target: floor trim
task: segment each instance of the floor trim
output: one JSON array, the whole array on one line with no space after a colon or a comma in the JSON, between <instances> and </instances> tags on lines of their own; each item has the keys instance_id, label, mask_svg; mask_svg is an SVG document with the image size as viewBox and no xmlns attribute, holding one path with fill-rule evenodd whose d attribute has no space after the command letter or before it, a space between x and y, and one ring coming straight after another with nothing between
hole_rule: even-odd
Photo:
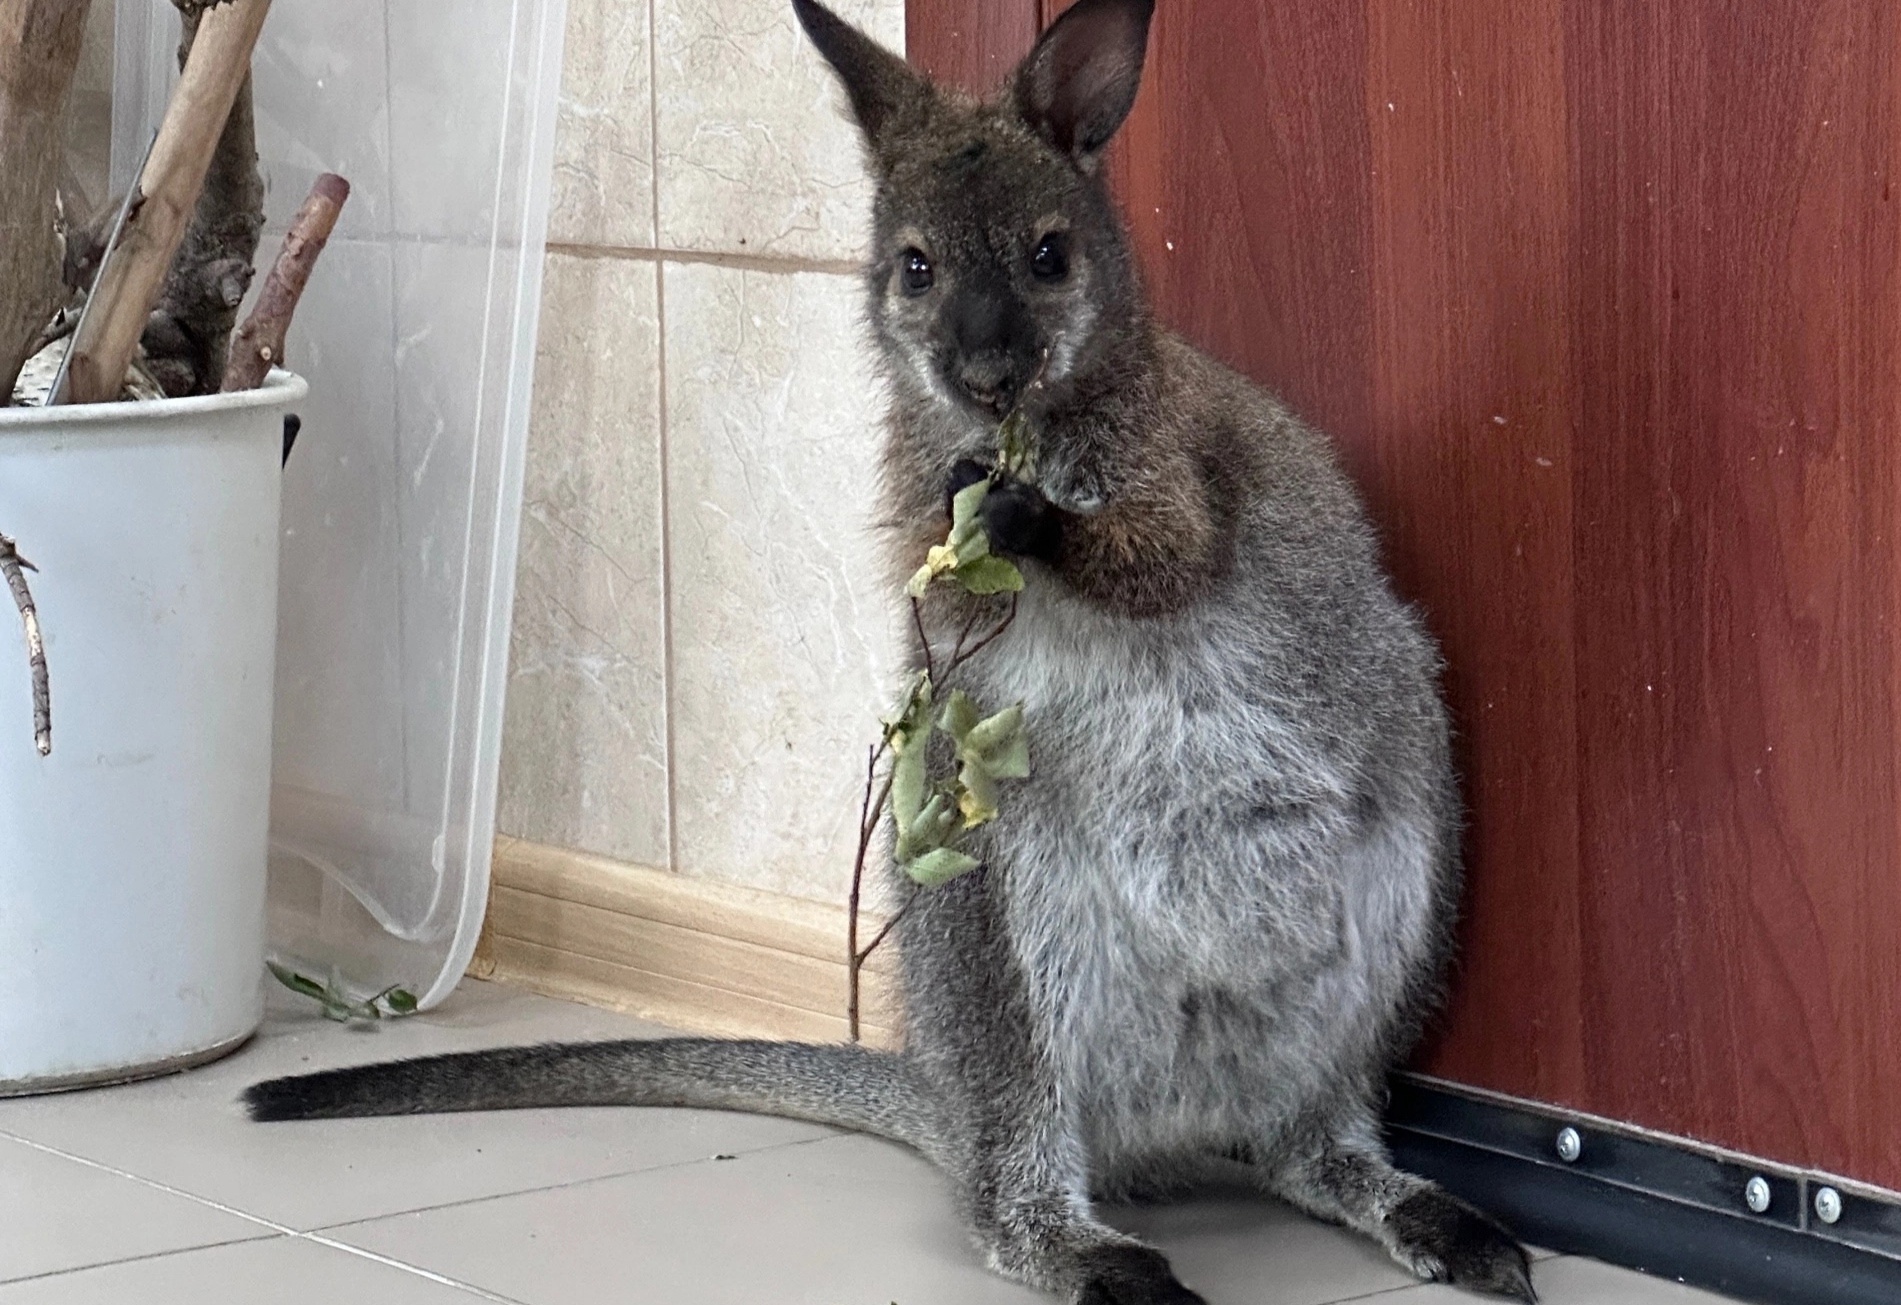
<instances>
[{"instance_id":1,"label":"floor trim","mask_svg":"<svg viewBox=\"0 0 1901 1305\"><path fill-rule=\"evenodd\" d=\"M1498 1217L1528 1242L1582 1255L1766 1305L1901 1305L1901 1197L1825 1175L1782 1166L1589 1117L1414 1075L1396 1078L1388 1119L1388 1140L1400 1165L1435 1180ZM1816 1193L1832 1187L1840 1199L1841 1217L1831 1226L1814 1216ZM1745 1191L1753 1178L1762 1178L1769 1198L1760 1212L1750 1210ZM1561 1159L1557 1141L1565 1128L1577 1132L1575 1160Z\"/></svg>"},{"instance_id":2,"label":"floor trim","mask_svg":"<svg viewBox=\"0 0 1901 1305\"><path fill-rule=\"evenodd\" d=\"M495 843L489 910L471 974L521 986L549 995L625 1011L683 1030L717 1035L839 1041L846 1038L845 909L684 876L585 853L502 836ZM873 1046L895 1046L899 1020L890 954L882 952L867 963L864 988L864 1041ZM874 932L881 921L867 917L866 926Z\"/></svg>"}]
</instances>

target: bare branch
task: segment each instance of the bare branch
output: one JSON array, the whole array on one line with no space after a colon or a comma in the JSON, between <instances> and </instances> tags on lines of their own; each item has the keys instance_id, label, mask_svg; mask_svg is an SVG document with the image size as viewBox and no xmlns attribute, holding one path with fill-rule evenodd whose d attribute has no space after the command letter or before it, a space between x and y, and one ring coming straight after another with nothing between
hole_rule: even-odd
<instances>
[{"instance_id":1,"label":"bare branch","mask_svg":"<svg viewBox=\"0 0 1901 1305\"><path fill-rule=\"evenodd\" d=\"M251 314L231 337L230 356L221 386L227 392L260 386L271 366L282 361L289 324L317 259L335 225L351 190L347 180L328 172L318 177L287 233L281 249Z\"/></svg>"},{"instance_id":2,"label":"bare branch","mask_svg":"<svg viewBox=\"0 0 1901 1305\"><path fill-rule=\"evenodd\" d=\"M23 572L38 569L18 553L14 539L0 533L0 572L4 574L24 626L31 678L36 749L44 757L51 752L50 689L42 635L34 601Z\"/></svg>"},{"instance_id":3,"label":"bare branch","mask_svg":"<svg viewBox=\"0 0 1901 1305\"><path fill-rule=\"evenodd\" d=\"M854 861L848 907L848 1029L851 1042L860 1042L860 971L863 963L858 944L863 879L869 848L876 831L885 801L891 789L892 777L887 773L875 799L873 795L877 765L889 746L888 741L869 750L863 802L861 808L860 834Z\"/></svg>"},{"instance_id":4,"label":"bare branch","mask_svg":"<svg viewBox=\"0 0 1901 1305\"><path fill-rule=\"evenodd\" d=\"M936 678L932 645L924 626L921 608L921 601L913 596L910 600L911 612L926 666L926 677L935 685Z\"/></svg>"},{"instance_id":5,"label":"bare branch","mask_svg":"<svg viewBox=\"0 0 1901 1305\"><path fill-rule=\"evenodd\" d=\"M251 55L271 0L230 0L203 13L182 75L173 94L139 187L143 200L93 293L96 307L74 339L67 397L79 403L117 399L128 367L196 206L226 121L249 73Z\"/></svg>"},{"instance_id":6,"label":"bare branch","mask_svg":"<svg viewBox=\"0 0 1901 1305\"><path fill-rule=\"evenodd\" d=\"M140 337L145 365L170 397L207 394L220 390L231 334L240 306L254 274L254 261L264 220L264 183L258 167L251 78L244 78L220 132L189 226ZM185 68L207 5L201 0L173 0L181 16L182 37L178 54L179 67Z\"/></svg>"},{"instance_id":7,"label":"bare branch","mask_svg":"<svg viewBox=\"0 0 1901 1305\"><path fill-rule=\"evenodd\" d=\"M854 955L860 968L866 962L909 911L922 890L920 886L914 886L904 902L867 945Z\"/></svg>"},{"instance_id":8,"label":"bare branch","mask_svg":"<svg viewBox=\"0 0 1901 1305\"><path fill-rule=\"evenodd\" d=\"M998 625L967 651L961 653L953 663L952 669L973 657L1005 632L1017 617L1020 594L1012 593L1009 609Z\"/></svg>"},{"instance_id":9,"label":"bare branch","mask_svg":"<svg viewBox=\"0 0 1901 1305\"><path fill-rule=\"evenodd\" d=\"M57 184L62 163L63 115L80 53L91 0L0 0L0 406L9 402L20 367L63 296L57 230Z\"/></svg>"}]
</instances>

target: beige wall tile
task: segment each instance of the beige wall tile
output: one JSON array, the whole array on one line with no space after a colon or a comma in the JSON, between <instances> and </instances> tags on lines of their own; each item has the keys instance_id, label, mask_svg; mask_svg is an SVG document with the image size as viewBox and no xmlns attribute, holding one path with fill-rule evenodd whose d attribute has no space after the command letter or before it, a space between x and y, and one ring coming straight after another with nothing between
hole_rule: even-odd
<instances>
[{"instance_id":1,"label":"beige wall tile","mask_svg":"<svg viewBox=\"0 0 1901 1305\"><path fill-rule=\"evenodd\" d=\"M654 240L650 0L569 0L549 234L550 242L652 248Z\"/></svg>"},{"instance_id":2,"label":"beige wall tile","mask_svg":"<svg viewBox=\"0 0 1901 1305\"><path fill-rule=\"evenodd\" d=\"M798 29L787 0L656 0L660 241L669 248L828 259L855 259L864 245L869 219L869 195L857 138L831 71ZM903 49L903 0L842 0L837 10L894 49Z\"/></svg>"},{"instance_id":3,"label":"beige wall tile","mask_svg":"<svg viewBox=\"0 0 1901 1305\"><path fill-rule=\"evenodd\" d=\"M504 833L662 867L668 859L664 628L661 516L657 269L652 262L549 255L546 263L532 430L526 479L502 766L499 826Z\"/></svg>"},{"instance_id":4,"label":"beige wall tile","mask_svg":"<svg viewBox=\"0 0 1901 1305\"><path fill-rule=\"evenodd\" d=\"M840 899L849 877L867 746L892 689L897 610L889 600L871 529L872 487L881 403L859 327L860 286L854 277L824 273L769 273L714 266L667 264L664 272L672 588L676 869L832 902Z\"/></svg>"}]
</instances>

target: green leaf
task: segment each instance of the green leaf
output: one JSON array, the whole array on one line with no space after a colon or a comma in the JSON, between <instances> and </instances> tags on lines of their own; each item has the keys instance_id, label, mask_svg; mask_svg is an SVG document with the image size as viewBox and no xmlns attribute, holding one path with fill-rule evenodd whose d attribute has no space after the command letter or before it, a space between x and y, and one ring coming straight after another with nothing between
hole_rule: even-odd
<instances>
[{"instance_id":1,"label":"green leaf","mask_svg":"<svg viewBox=\"0 0 1901 1305\"><path fill-rule=\"evenodd\" d=\"M322 1001L328 998L328 990L322 985L311 979L274 962L266 961L267 968L284 986L303 995L309 996Z\"/></svg>"},{"instance_id":2,"label":"green leaf","mask_svg":"<svg viewBox=\"0 0 1901 1305\"><path fill-rule=\"evenodd\" d=\"M397 985L392 985L371 998L367 1004L366 1018L382 1019L386 1008L392 1018L414 1013L417 1008L417 1001L413 994Z\"/></svg>"},{"instance_id":3,"label":"green leaf","mask_svg":"<svg viewBox=\"0 0 1901 1305\"><path fill-rule=\"evenodd\" d=\"M1030 761L1026 738L1020 732L984 753L985 761L990 774L999 779L1022 779L1030 776Z\"/></svg>"},{"instance_id":4,"label":"green leaf","mask_svg":"<svg viewBox=\"0 0 1901 1305\"><path fill-rule=\"evenodd\" d=\"M962 689L953 691L938 718L938 726L961 747L965 738L980 719L980 713L974 702Z\"/></svg>"},{"instance_id":5,"label":"green leaf","mask_svg":"<svg viewBox=\"0 0 1901 1305\"><path fill-rule=\"evenodd\" d=\"M891 803L897 829L904 831L915 821L923 808L926 783L926 761L927 747L924 741L908 731L904 735L904 744L900 747L892 769Z\"/></svg>"},{"instance_id":6,"label":"green leaf","mask_svg":"<svg viewBox=\"0 0 1901 1305\"><path fill-rule=\"evenodd\" d=\"M956 566L960 567L989 554L989 541L982 525L980 509L991 483L986 478L968 486L953 497L953 525L942 548L949 549ZM934 560L941 557L939 550L933 549Z\"/></svg>"},{"instance_id":7,"label":"green leaf","mask_svg":"<svg viewBox=\"0 0 1901 1305\"><path fill-rule=\"evenodd\" d=\"M916 818L901 828L897 842L896 854L900 864L907 864L944 844L957 824L958 814L944 794L938 793L933 795Z\"/></svg>"},{"instance_id":8,"label":"green leaf","mask_svg":"<svg viewBox=\"0 0 1901 1305\"><path fill-rule=\"evenodd\" d=\"M980 863L969 855L947 847L939 847L909 863L905 867L906 873L917 883L926 888L938 887L976 868Z\"/></svg>"},{"instance_id":9,"label":"green leaf","mask_svg":"<svg viewBox=\"0 0 1901 1305\"><path fill-rule=\"evenodd\" d=\"M974 724L961 742L978 752L986 752L1015 737L1020 737L1023 731L1024 707L1018 703Z\"/></svg>"},{"instance_id":10,"label":"green leaf","mask_svg":"<svg viewBox=\"0 0 1901 1305\"><path fill-rule=\"evenodd\" d=\"M959 760L980 756L988 773L997 778L1025 779L1030 772L1023 708L1019 703L974 725L959 743Z\"/></svg>"},{"instance_id":11,"label":"green leaf","mask_svg":"<svg viewBox=\"0 0 1901 1305\"><path fill-rule=\"evenodd\" d=\"M364 1002L356 1001L348 997L336 977L321 983L267 959L266 968L283 985L318 1002L324 1017L337 1022L347 1023L356 1020L380 1020L387 1015L397 1017L415 1013L419 1005L413 993L394 985Z\"/></svg>"},{"instance_id":12,"label":"green leaf","mask_svg":"<svg viewBox=\"0 0 1901 1305\"><path fill-rule=\"evenodd\" d=\"M1003 470L1012 477L1027 480L1031 478L1034 464L1030 446L1030 423L1021 408L1015 409L1004 419L999 429L999 463Z\"/></svg>"},{"instance_id":13,"label":"green leaf","mask_svg":"<svg viewBox=\"0 0 1901 1305\"><path fill-rule=\"evenodd\" d=\"M990 488L990 481L986 478L965 487L954 496L952 502L953 527L948 541L954 548L981 528L980 508Z\"/></svg>"},{"instance_id":14,"label":"green leaf","mask_svg":"<svg viewBox=\"0 0 1901 1305\"><path fill-rule=\"evenodd\" d=\"M1020 570L1010 561L1001 557L987 554L962 563L950 574L953 580L967 592L978 595L987 595L1005 592L1017 592L1023 589L1024 581Z\"/></svg>"}]
</instances>

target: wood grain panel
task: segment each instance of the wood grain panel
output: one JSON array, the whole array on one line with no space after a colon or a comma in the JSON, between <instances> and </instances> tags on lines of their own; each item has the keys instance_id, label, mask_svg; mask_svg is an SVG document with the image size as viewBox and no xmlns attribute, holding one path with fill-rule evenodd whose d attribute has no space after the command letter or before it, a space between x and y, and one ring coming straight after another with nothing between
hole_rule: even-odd
<instances>
[{"instance_id":1,"label":"wood grain panel","mask_svg":"<svg viewBox=\"0 0 1901 1305\"><path fill-rule=\"evenodd\" d=\"M1575 749L1571 519L1576 462L1567 304L1568 175L1560 0L1524 0L1516 5L1370 5L1365 117L1371 133L1373 457L1365 483L1402 589L1422 605L1449 658L1445 684L1455 709L1459 763L1477 819L1469 830L1466 923L1451 1020L1457 1032L1432 1062L1435 1073L1485 1083L1489 1066L1512 1063L1517 1092L1545 1100L1575 1092L1584 1064Z\"/></svg>"},{"instance_id":2,"label":"wood grain panel","mask_svg":"<svg viewBox=\"0 0 1901 1305\"><path fill-rule=\"evenodd\" d=\"M1363 110L1367 32L1359 6L1290 0L1204 0L1191 6L1160 5L1154 21L1145 83L1112 165L1153 301L1164 320L1219 358L1272 385L1303 414L1339 435L1356 469L1369 465L1371 422L1370 218L1369 133Z\"/></svg>"},{"instance_id":3,"label":"wood grain panel","mask_svg":"<svg viewBox=\"0 0 1901 1305\"><path fill-rule=\"evenodd\" d=\"M1567 7L1566 85L1573 112L1573 366L1580 447L1575 533L1581 858L1587 873L1581 994L1588 1054L1581 1103L1605 1113L1901 1187L1901 1039L1896 1039L1897 919L1894 657L1895 216L1890 190L1895 134L1894 20L1889 5L1778 3ZM1487 1076L1507 1082L1519 1067L1502 1057Z\"/></svg>"},{"instance_id":4,"label":"wood grain panel","mask_svg":"<svg viewBox=\"0 0 1901 1305\"><path fill-rule=\"evenodd\" d=\"M844 908L637 866L584 852L501 837L496 840L489 909L471 973L554 995L629 1011L677 1029L736 1036L842 1040L848 1035ZM893 955L888 947L873 956L864 970L864 1041L875 1046L898 1046L901 1016ZM871 914L864 923L873 932L885 921Z\"/></svg>"},{"instance_id":5,"label":"wood grain panel","mask_svg":"<svg viewBox=\"0 0 1901 1305\"><path fill-rule=\"evenodd\" d=\"M1033 43L1040 28L1040 0L906 0L906 54L910 62L939 81L984 96L995 90Z\"/></svg>"}]
</instances>

